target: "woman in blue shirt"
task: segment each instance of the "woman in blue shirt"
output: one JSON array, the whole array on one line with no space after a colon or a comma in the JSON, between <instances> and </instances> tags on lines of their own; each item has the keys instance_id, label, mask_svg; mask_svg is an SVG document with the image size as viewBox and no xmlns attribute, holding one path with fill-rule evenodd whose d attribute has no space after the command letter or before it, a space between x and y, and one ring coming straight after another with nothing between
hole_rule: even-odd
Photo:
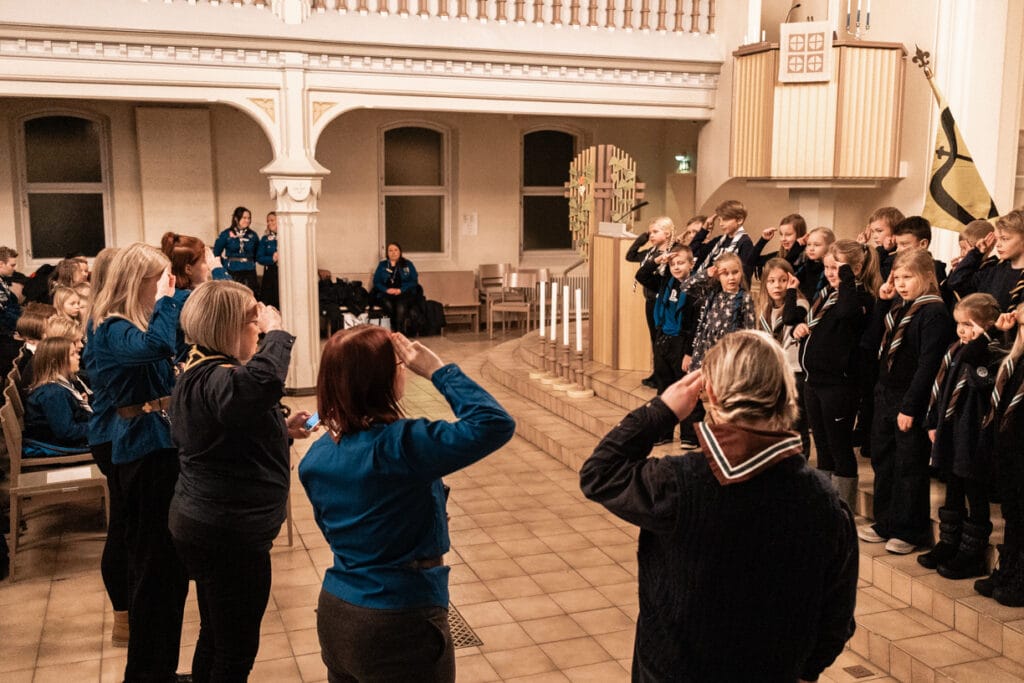
<instances>
[{"instance_id":1,"label":"woman in blue shirt","mask_svg":"<svg viewBox=\"0 0 1024 683\"><path fill-rule=\"evenodd\" d=\"M271 211L266 218L266 232L260 239L257 251L257 262L264 267L263 276L260 289L260 301L269 306L279 308L279 285L278 262L277 219L276 212Z\"/></svg>"},{"instance_id":2,"label":"woman in blue shirt","mask_svg":"<svg viewBox=\"0 0 1024 683\"><path fill-rule=\"evenodd\" d=\"M318 410L327 433L313 445L299 466L299 477L313 505L315 519L333 551L335 564L326 571L317 611L322 656L332 680L454 681L454 652L447 621L449 571L442 557L450 548L442 477L478 461L507 442L514 433L515 423L497 401L453 364L444 365L434 353L420 344L374 326L358 326L335 334L325 345L318 380ZM398 405L404 393L406 368L431 381L449 403L458 421L452 422L404 418Z\"/></svg>"},{"instance_id":3,"label":"woman in blue shirt","mask_svg":"<svg viewBox=\"0 0 1024 683\"><path fill-rule=\"evenodd\" d=\"M391 319L391 329L404 334L408 308L416 295L418 287L418 276L414 265L402 255L402 249L398 243L390 242L387 246L387 258L379 263L373 277L373 288L371 294L374 299Z\"/></svg>"},{"instance_id":4,"label":"woman in blue shirt","mask_svg":"<svg viewBox=\"0 0 1024 683\"><path fill-rule=\"evenodd\" d=\"M24 456L28 457L37 456L49 456L74 452L85 452L89 450L87 439L89 423L92 413L87 393L82 385L75 381L79 366L79 353L74 341L60 337L52 337L41 340L33 357L34 381L25 404Z\"/></svg>"},{"instance_id":5,"label":"woman in blue shirt","mask_svg":"<svg viewBox=\"0 0 1024 683\"><path fill-rule=\"evenodd\" d=\"M231 225L220 233L214 244L213 253L215 257L223 257L222 261L232 279L249 287L255 294L259 290L256 272L256 259L259 240L257 233L250 228L251 220L251 213L247 208L239 206L234 210Z\"/></svg>"},{"instance_id":6,"label":"woman in blue shirt","mask_svg":"<svg viewBox=\"0 0 1024 683\"><path fill-rule=\"evenodd\" d=\"M89 342L89 367L95 390L94 410L104 411L98 422L106 425L111 444L113 468L108 484L120 494L125 524L125 539L132 562L133 585L129 610L130 635L125 680L173 681L178 661L183 610L188 586L186 573L175 551L168 527L168 509L178 474L178 456L172 442L166 412L174 382L174 364L179 314L190 290L175 290L168 259L156 248L138 242L119 251L110 264L103 287L97 295L92 314L93 332Z\"/></svg>"}]
</instances>

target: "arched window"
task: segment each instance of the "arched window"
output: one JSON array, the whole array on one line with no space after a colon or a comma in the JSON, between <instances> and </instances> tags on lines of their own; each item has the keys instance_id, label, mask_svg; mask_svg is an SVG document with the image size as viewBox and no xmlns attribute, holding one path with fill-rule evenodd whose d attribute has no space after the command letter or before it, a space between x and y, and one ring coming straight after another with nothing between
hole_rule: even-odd
<instances>
[{"instance_id":1,"label":"arched window","mask_svg":"<svg viewBox=\"0 0 1024 683\"><path fill-rule=\"evenodd\" d=\"M94 256L106 246L110 212L106 129L100 120L83 116L60 113L34 116L23 120L20 131L22 141L19 168L21 195L21 236L29 260L45 260L61 258L70 254Z\"/></svg>"},{"instance_id":2,"label":"arched window","mask_svg":"<svg viewBox=\"0 0 1024 683\"><path fill-rule=\"evenodd\" d=\"M564 197L564 184L568 179L569 167L575 153L576 139L574 135L556 130L541 130L524 134L523 139L523 179L521 192L522 212L522 251L563 250L572 248L572 238L569 226L569 213L568 198Z\"/></svg>"},{"instance_id":3,"label":"arched window","mask_svg":"<svg viewBox=\"0 0 1024 683\"><path fill-rule=\"evenodd\" d=\"M441 131L421 126L402 126L386 130L383 135L383 171L380 190L384 242L399 242L406 253L442 253L447 251L450 207L449 135Z\"/></svg>"}]
</instances>

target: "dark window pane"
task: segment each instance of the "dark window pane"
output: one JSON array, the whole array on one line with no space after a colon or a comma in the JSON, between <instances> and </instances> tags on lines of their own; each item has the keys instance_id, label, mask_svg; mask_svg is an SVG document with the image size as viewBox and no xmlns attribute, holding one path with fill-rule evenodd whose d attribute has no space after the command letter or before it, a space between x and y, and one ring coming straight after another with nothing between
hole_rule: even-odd
<instances>
[{"instance_id":1,"label":"dark window pane","mask_svg":"<svg viewBox=\"0 0 1024 683\"><path fill-rule=\"evenodd\" d=\"M572 135L557 131L538 131L524 136L524 186L561 186L568 180L569 168L574 152L574 139Z\"/></svg>"},{"instance_id":2,"label":"dark window pane","mask_svg":"<svg viewBox=\"0 0 1024 683\"><path fill-rule=\"evenodd\" d=\"M391 242L399 242L404 252L442 252L443 196L386 196L385 201L385 209L386 241Z\"/></svg>"},{"instance_id":3,"label":"dark window pane","mask_svg":"<svg viewBox=\"0 0 1024 683\"><path fill-rule=\"evenodd\" d=\"M103 194L28 194L32 256L38 259L63 257L69 254L81 254L93 257L105 246L103 200Z\"/></svg>"},{"instance_id":4,"label":"dark window pane","mask_svg":"<svg viewBox=\"0 0 1024 683\"><path fill-rule=\"evenodd\" d=\"M411 185L416 186L443 186L442 145L442 134L433 130L416 127L406 127L389 130L385 134L385 186Z\"/></svg>"},{"instance_id":5,"label":"dark window pane","mask_svg":"<svg viewBox=\"0 0 1024 683\"><path fill-rule=\"evenodd\" d=\"M523 196L523 227L524 250L567 249L572 248L572 237L569 227L569 213L568 198L541 196Z\"/></svg>"},{"instance_id":6,"label":"dark window pane","mask_svg":"<svg viewBox=\"0 0 1024 683\"><path fill-rule=\"evenodd\" d=\"M26 169L28 182L66 183L75 182L102 182L100 147L100 132L96 123L81 118L64 116L52 116L33 119L25 122Z\"/></svg>"}]
</instances>

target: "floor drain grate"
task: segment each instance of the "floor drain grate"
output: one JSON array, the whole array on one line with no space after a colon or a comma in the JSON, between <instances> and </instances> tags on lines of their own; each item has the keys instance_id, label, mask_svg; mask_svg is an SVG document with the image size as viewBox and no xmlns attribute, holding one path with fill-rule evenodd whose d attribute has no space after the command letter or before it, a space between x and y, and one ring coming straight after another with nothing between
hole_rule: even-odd
<instances>
[{"instance_id":1,"label":"floor drain grate","mask_svg":"<svg viewBox=\"0 0 1024 683\"><path fill-rule=\"evenodd\" d=\"M460 648L478 646L483 644L475 632L471 629L462 616L454 606L450 604L449 609L448 618L451 635L453 640L454 648Z\"/></svg>"},{"instance_id":2,"label":"floor drain grate","mask_svg":"<svg viewBox=\"0 0 1024 683\"><path fill-rule=\"evenodd\" d=\"M856 665L854 666L844 667L843 670L856 679L864 678L875 675L875 673L869 669L861 665Z\"/></svg>"}]
</instances>

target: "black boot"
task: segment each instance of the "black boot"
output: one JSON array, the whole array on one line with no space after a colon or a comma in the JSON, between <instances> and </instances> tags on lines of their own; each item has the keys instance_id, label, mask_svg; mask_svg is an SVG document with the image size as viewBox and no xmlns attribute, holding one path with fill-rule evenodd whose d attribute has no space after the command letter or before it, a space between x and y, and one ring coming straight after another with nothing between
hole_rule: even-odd
<instances>
[{"instance_id":1,"label":"black boot","mask_svg":"<svg viewBox=\"0 0 1024 683\"><path fill-rule=\"evenodd\" d=\"M940 562L937 569L938 574L948 579L956 580L985 575L986 571L985 555L992 528L992 523L980 523L964 522L960 546L955 556L947 561Z\"/></svg>"},{"instance_id":2,"label":"black boot","mask_svg":"<svg viewBox=\"0 0 1024 683\"><path fill-rule=\"evenodd\" d=\"M974 590L983 596L988 597L992 597L996 588L1001 585L1005 574L1017 560L1017 552L1009 548L1004 544L999 544L997 547L998 558L997 565L993 570L990 576L975 581L974 586Z\"/></svg>"},{"instance_id":3,"label":"black boot","mask_svg":"<svg viewBox=\"0 0 1024 683\"><path fill-rule=\"evenodd\" d=\"M1012 607L1024 607L1024 558L1019 550L1013 553L1013 560L1008 568L1004 569L1001 579L994 589L992 597L1002 605Z\"/></svg>"},{"instance_id":4,"label":"black boot","mask_svg":"<svg viewBox=\"0 0 1024 683\"><path fill-rule=\"evenodd\" d=\"M934 546L931 551L917 556L917 560L919 564L929 569L935 569L940 565L952 560L956 555L961 542L963 523L963 512L942 507L938 511L940 523L939 543Z\"/></svg>"}]
</instances>

